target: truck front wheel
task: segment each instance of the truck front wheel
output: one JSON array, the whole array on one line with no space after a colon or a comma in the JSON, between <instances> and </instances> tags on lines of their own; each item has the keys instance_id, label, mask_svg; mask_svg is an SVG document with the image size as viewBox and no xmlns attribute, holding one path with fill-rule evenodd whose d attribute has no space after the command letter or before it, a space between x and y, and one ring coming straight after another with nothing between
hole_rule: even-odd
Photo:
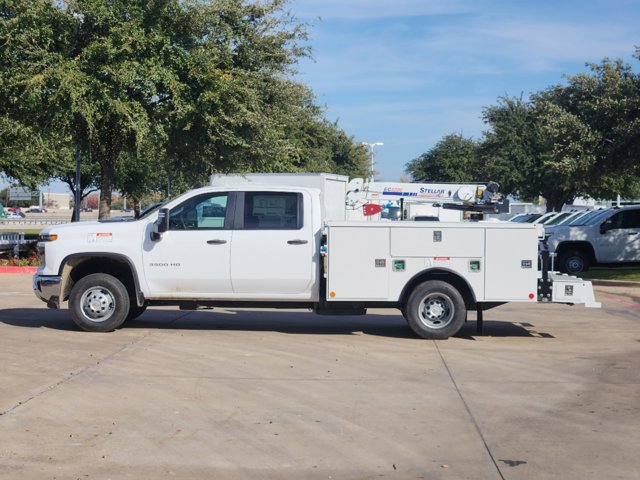
<instances>
[{"instance_id":1,"label":"truck front wheel","mask_svg":"<svg viewBox=\"0 0 640 480\"><path fill-rule=\"evenodd\" d=\"M575 275L588 270L589 266L589 258L582 250L570 250L560 254L558 262L558 267L561 272Z\"/></svg>"},{"instance_id":2,"label":"truck front wheel","mask_svg":"<svg viewBox=\"0 0 640 480\"><path fill-rule=\"evenodd\" d=\"M89 275L79 280L72 288L69 299L69 309L72 320L83 330L94 332L107 332L118 328L126 319L130 309L130 302L127 290L120 280L110 275L100 273Z\"/></svg>"},{"instance_id":3,"label":"truck front wheel","mask_svg":"<svg viewBox=\"0 0 640 480\"><path fill-rule=\"evenodd\" d=\"M418 336L427 339L445 339L456 334L464 324L466 316L466 308L462 297L458 290L448 283L433 280L424 282L415 287L402 311L409 325Z\"/></svg>"}]
</instances>

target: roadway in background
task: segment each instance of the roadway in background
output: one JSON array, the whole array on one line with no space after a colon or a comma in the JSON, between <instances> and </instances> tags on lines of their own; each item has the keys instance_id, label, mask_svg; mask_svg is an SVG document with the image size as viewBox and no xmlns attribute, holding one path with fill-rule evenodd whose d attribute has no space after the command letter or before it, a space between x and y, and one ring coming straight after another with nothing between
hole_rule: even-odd
<instances>
[{"instance_id":1,"label":"roadway in background","mask_svg":"<svg viewBox=\"0 0 640 480\"><path fill-rule=\"evenodd\" d=\"M65 223L69 223L72 215L72 210L51 210L46 213L32 213L24 212L26 217L22 219L0 219L0 230L20 231L41 228L50 225ZM80 217L81 221L98 219L98 212L96 208L93 212L81 212ZM124 212L113 210L111 216L133 216L133 212Z\"/></svg>"}]
</instances>

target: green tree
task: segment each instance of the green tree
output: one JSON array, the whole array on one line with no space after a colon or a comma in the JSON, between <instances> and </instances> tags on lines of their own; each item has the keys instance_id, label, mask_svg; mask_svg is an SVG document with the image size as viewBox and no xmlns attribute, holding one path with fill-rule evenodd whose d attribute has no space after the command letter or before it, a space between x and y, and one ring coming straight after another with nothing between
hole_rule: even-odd
<instances>
[{"instance_id":1,"label":"green tree","mask_svg":"<svg viewBox=\"0 0 640 480\"><path fill-rule=\"evenodd\" d=\"M73 165L66 165L64 164L57 168L57 172L54 176L54 178L66 184L70 191L75 202L77 190L79 189L80 193L80 203L90 195L98 190L99 180L99 166L92 162L86 160L81 162L80 175L80 182L78 186L76 182L75 161ZM72 212L71 221L77 221L75 207Z\"/></svg>"},{"instance_id":2,"label":"green tree","mask_svg":"<svg viewBox=\"0 0 640 480\"><path fill-rule=\"evenodd\" d=\"M535 111L533 105L519 97L500 97L496 105L484 109L483 114L484 121L490 128L484 135L479 147L480 162L486 176L500 184L502 193L531 199L536 198L539 194L537 186L533 179L537 175L536 160L537 151L536 142L537 134L535 120Z\"/></svg>"},{"instance_id":3,"label":"green tree","mask_svg":"<svg viewBox=\"0 0 640 480\"><path fill-rule=\"evenodd\" d=\"M458 183L473 182L484 180L479 168L478 157L478 143L470 138L466 138L459 134L451 134L444 137L432 149L413 160L406 165L405 172L410 175L414 181L423 182L454 182Z\"/></svg>"},{"instance_id":4,"label":"green tree","mask_svg":"<svg viewBox=\"0 0 640 480\"><path fill-rule=\"evenodd\" d=\"M305 39L304 27L295 23L280 0L249 4L239 0L209 2L170 0L115 0L107 3L101 0L4 0L0 2L1 85L0 98L3 108L0 124L2 169L12 176L42 181L41 172L52 172L63 151L74 153L77 149L100 164L100 218L107 217L119 165L123 158L135 158L151 142L161 142L173 166L197 176L218 171L263 169L272 163L290 167L282 121L291 109L306 108L309 91L286 78L296 60L307 51L298 44Z\"/></svg>"},{"instance_id":5,"label":"green tree","mask_svg":"<svg viewBox=\"0 0 640 480\"><path fill-rule=\"evenodd\" d=\"M575 115L552 102L545 101L542 96L536 99L536 110L534 122L538 134L533 141L537 152L534 159L535 163L532 187L537 189L539 195L545 198L548 211L560 211L564 204L572 204L577 196L589 196L592 191L592 177L597 159L595 152L599 136L590 126Z\"/></svg>"},{"instance_id":6,"label":"green tree","mask_svg":"<svg viewBox=\"0 0 640 480\"><path fill-rule=\"evenodd\" d=\"M490 177L500 182L504 193L513 194L525 199L546 198L548 210L559 210L579 196L610 198L618 194L632 198L640 193L640 166L637 161L640 142L640 79L629 67L620 61L613 62L605 59L600 65L589 65L591 72L567 77L567 85L557 85L532 95L528 101L518 98L501 97L496 105L484 110L484 119L490 128L485 134L480 147L480 156L485 170Z\"/></svg>"},{"instance_id":7,"label":"green tree","mask_svg":"<svg viewBox=\"0 0 640 480\"><path fill-rule=\"evenodd\" d=\"M290 79L297 60L308 53L305 28L285 10L286 0L269 0L251 3L241 0L112 0L0 0L0 169L27 184L36 184L51 174L66 177L77 150L84 160L98 164L101 191L100 218L108 217L113 187L139 198L143 188L153 188L164 172L180 190L215 173L264 171L294 171L321 168L358 172L363 154L343 131L327 123L308 88Z\"/></svg>"},{"instance_id":8,"label":"green tree","mask_svg":"<svg viewBox=\"0 0 640 480\"><path fill-rule=\"evenodd\" d=\"M537 96L544 102L551 102L557 105L558 113L565 116L571 116L579 125L573 132L582 132L582 149L587 151L594 157L591 163L592 168L586 174L586 179L578 178L576 180L588 182L588 194L597 198L614 198L618 193L631 199L640 195L640 165L638 161L640 154L640 76L632 71L631 67L620 60L613 61L605 59L599 64L588 64L590 72L567 77L567 85L552 87ZM640 50L636 50L636 58L640 59ZM574 136L574 142L579 140Z\"/></svg>"},{"instance_id":9,"label":"green tree","mask_svg":"<svg viewBox=\"0 0 640 480\"><path fill-rule=\"evenodd\" d=\"M360 143L355 142L353 136L349 136L334 123L325 122L325 127L329 129L330 135L329 143L331 150L331 159L332 163L328 171L353 177L360 177L364 178L370 174L370 153L368 149Z\"/></svg>"},{"instance_id":10,"label":"green tree","mask_svg":"<svg viewBox=\"0 0 640 480\"><path fill-rule=\"evenodd\" d=\"M588 194L588 177L595 160L592 150L594 138L590 128L573 115L559 107L549 95L539 94L526 103L522 98L500 98L498 104L484 110L484 120L491 128L485 135L480 151L484 169L490 177L500 183L503 193L517 196L524 199L535 200L539 195L546 199L548 211L559 211L564 204L572 202L577 196Z\"/></svg>"},{"instance_id":11,"label":"green tree","mask_svg":"<svg viewBox=\"0 0 640 480\"><path fill-rule=\"evenodd\" d=\"M337 122L330 122L324 119L313 118L304 116L291 123L286 135L291 141L292 150L291 156L294 160L295 169L290 171L311 172L329 172L356 177L363 177L367 175L370 161L369 152L361 144L354 141L353 137L348 135L338 126Z\"/></svg>"}]
</instances>

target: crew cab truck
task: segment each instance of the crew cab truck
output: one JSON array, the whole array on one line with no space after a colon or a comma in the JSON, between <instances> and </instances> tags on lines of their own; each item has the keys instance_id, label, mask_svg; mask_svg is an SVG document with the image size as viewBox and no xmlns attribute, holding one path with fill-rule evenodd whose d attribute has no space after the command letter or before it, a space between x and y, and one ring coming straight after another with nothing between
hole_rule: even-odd
<instances>
[{"instance_id":1,"label":"crew cab truck","mask_svg":"<svg viewBox=\"0 0 640 480\"><path fill-rule=\"evenodd\" d=\"M538 271L538 242L543 234L541 227L503 222L426 224L421 222L358 222L338 220L344 213L335 207L335 189L326 187L330 177L325 177L318 188L303 186L277 186L252 183L211 186L193 190L167 203L157 212L132 222L85 222L47 227L39 236L42 263L33 279L35 294L54 309L66 301L72 320L86 331L111 331L141 314L148 305L176 305L188 310L204 307L295 307L314 310L318 314L364 314L368 307L398 307L415 333L424 338L442 339L456 334L464 324L469 309L483 310L507 302L557 301L597 306L590 283L576 278Z\"/></svg>"},{"instance_id":2,"label":"crew cab truck","mask_svg":"<svg viewBox=\"0 0 640 480\"><path fill-rule=\"evenodd\" d=\"M601 265L612 267L636 264L640 263L640 204L621 207L615 207L604 210L595 210L576 224L564 225L546 228L548 239L546 243L550 252L555 254L557 268L561 271L574 275L588 270L590 266Z\"/></svg>"}]
</instances>

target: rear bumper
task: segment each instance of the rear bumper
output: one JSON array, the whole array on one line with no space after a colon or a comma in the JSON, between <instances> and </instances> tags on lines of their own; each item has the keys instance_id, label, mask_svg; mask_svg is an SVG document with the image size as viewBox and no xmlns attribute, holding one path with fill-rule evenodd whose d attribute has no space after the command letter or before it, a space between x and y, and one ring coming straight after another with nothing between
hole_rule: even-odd
<instances>
[{"instance_id":1,"label":"rear bumper","mask_svg":"<svg viewBox=\"0 0 640 480\"><path fill-rule=\"evenodd\" d=\"M47 276L36 273L33 277L33 289L36 296L46 303L49 308L59 308L61 291L62 277L60 276Z\"/></svg>"},{"instance_id":2,"label":"rear bumper","mask_svg":"<svg viewBox=\"0 0 640 480\"><path fill-rule=\"evenodd\" d=\"M601 303L596 301L593 289L592 283L576 277L565 274L561 274L556 272L550 272L549 276L552 286L551 301L558 303L581 304L588 308L601 308Z\"/></svg>"}]
</instances>

